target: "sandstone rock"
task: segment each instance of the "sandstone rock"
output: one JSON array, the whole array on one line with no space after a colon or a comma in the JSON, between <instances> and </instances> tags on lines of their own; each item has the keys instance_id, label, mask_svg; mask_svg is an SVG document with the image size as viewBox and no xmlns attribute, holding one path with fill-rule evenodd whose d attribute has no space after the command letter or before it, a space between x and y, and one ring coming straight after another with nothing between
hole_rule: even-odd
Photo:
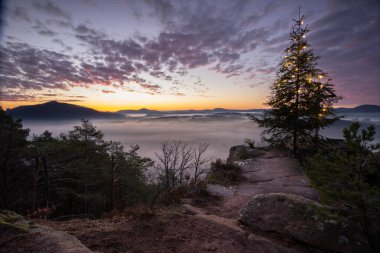
<instances>
[{"instance_id":1,"label":"sandstone rock","mask_svg":"<svg viewBox=\"0 0 380 253\"><path fill-rule=\"evenodd\" d=\"M225 186L213 184L208 184L207 187L207 191L213 195L223 197L232 197L234 194L234 190L231 188Z\"/></svg>"},{"instance_id":2,"label":"sandstone rock","mask_svg":"<svg viewBox=\"0 0 380 253\"><path fill-rule=\"evenodd\" d=\"M281 246L263 237L251 234L248 237L248 246L251 251L251 252L260 253L295 253L299 252L297 250Z\"/></svg>"},{"instance_id":3,"label":"sandstone rock","mask_svg":"<svg viewBox=\"0 0 380 253\"><path fill-rule=\"evenodd\" d=\"M262 194L254 196L240 211L240 221L249 228L256 229L263 231L272 231L295 240L303 242L316 248L329 251L344 252L344 253L369 252L369 244L360 229L350 225L345 224L332 215L334 210L330 207L324 206L315 201L307 199L297 195L281 193L271 193L267 194Z\"/></svg>"},{"instance_id":4,"label":"sandstone rock","mask_svg":"<svg viewBox=\"0 0 380 253\"><path fill-rule=\"evenodd\" d=\"M52 253L92 253L92 251L86 247L75 237L66 233L61 231L57 231L49 227L41 225L37 225L37 227L30 232L40 235L36 240L37 245L44 250L41 252Z\"/></svg>"},{"instance_id":5,"label":"sandstone rock","mask_svg":"<svg viewBox=\"0 0 380 253\"><path fill-rule=\"evenodd\" d=\"M264 154L265 152L261 150L253 148L250 148L246 146L242 145L237 145L239 146L234 146L230 148L229 155L227 162L230 163L237 161L244 160L250 158L256 157Z\"/></svg>"},{"instance_id":6,"label":"sandstone rock","mask_svg":"<svg viewBox=\"0 0 380 253\"><path fill-rule=\"evenodd\" d=\"M75 237L66 233L61 231L57 231L49 227L30 222L31 221L26 220L20 215L12 211L0 210L0 244L5 247L7 243L12 240L5 241L5 242L1 240L2 235L7 233L10 230L24 233L24 237L20 237L20 243L22 243L22 238L26 238L29 236L35 236L31 238L35 241L35 247L38 251L36 252L53 253L92 253L92 251L86 247ZM1 249L0 247L0 252L4 252Z\"/></svg>"},{"instance_id":7,"label":"sandstone rock","mask_svg":"<svg viewBox=\"0 0 380 253\"><path fill-rule=\"evenodd\" d=\"M232 243L237 242L243 245L246 245L246 250L242 251L233 251L233 244L231 249L224 248L218 249L214 249L218 252L244 252L267 253L298 253L298 251L282 246L275 242L260 236L251 234L247 234L245 230L237 224L237 221L233 219L229 219L214 215L209 215L200 212L190 217L194 219L200 220L206 224L208 223L212 225L217 227L218 231L227 235L228 233L229 239L232 239ZM196 213L198 208L194 207L190 208L195 211Z\"/></svg>"}]
</instances>

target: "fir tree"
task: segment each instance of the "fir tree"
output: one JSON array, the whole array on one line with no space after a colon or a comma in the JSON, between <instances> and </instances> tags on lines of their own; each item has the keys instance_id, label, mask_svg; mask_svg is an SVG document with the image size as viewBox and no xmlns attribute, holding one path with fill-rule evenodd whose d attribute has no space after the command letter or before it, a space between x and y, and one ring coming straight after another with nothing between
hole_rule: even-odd
<instances>
[{"instance_id":1,"label":"fir tree","mask_svg":"<svg viewBox=\"0 0 380 253\"><path fill-rule=\"evenodd\" d=\"M332 109L332 105L342 98L335 94L335 91L327 73L318 67L317 61L320 57L315 55L306 38L306 35L309 31L308 27L304 25L304 16L300 17L295 22L290 33L290 38L291 44L284 52L284 56L279 65L279 69L276 75L276 79L271 88L271 95L266 104L270 106L271 110L266 111L261 118L252 116L252 119L262 127L267 128L263 133L264 140L274 145L283 145L292 146L294 154L296 152L300 143L307 145L313 143L318 143L320 139L320 129L330 125L338 119L334 114Z\"/></svg>"},{"instance_id":2,"label":"fir tree","mask_svg":"<svg viewBox=\"0 0 380 253\"><path fill-rule=\"evenodd\" d=\"M343 210L342 214L348 219L359 223L363 231L370 241L373 252L379 252L380 244L380 231L378 228L378 222L380 219L380 155L379 151L380 144L374 143L376 132L376 128L372 125L363 130L358 122L354 122L348 127L343 130L344 138L344 144L341 149L325 151L307 159L303 166L303 170L310 180L312 186L318 190L322 202L336 207Z\"/></svg>"}]
</instances>

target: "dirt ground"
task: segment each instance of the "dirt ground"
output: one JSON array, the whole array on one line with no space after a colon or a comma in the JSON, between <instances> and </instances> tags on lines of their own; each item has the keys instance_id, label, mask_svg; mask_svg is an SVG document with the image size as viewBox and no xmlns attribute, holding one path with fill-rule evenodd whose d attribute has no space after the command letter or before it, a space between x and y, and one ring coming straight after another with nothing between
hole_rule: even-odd
<instances>
[{"instance_id":1,"label":"dirt ground","mask_svg":"<svg viewBox=\"0 0 380 253\"><path fill-rule=\"evenodd\" d=\"M223 229L217 224L200 219L195 216L182 214L175 212L166 211L153 217L144 219L132 220L125 218L117 218L97 220L73 220L61 222L56 222L44 220L37 221L58 230L64 231L75 236L86 246L91 250L108 253L131 252L247 252L247 241L244 235L238 235L234 232L227 229Z\"/></svg>"},{"instance_id":2,"label":"dirt ground","mask_svg":"<svg viewBox=\"0 0 380 253\"><path fill-rule=\"evenodd\" d=\"M39 247L35 244L36 238L40 236L38 234L34 234L17 232L1 232L0 230L0 253L39 253L40 251Z\"/></svg>"},{"instance_id":3,"label":"dirt ground","mask_svg":"<svg viewBox=\"0 0 380 253\"><path fill-rule=\"evenodd\" d=\"M210 215L211 219L207 218L208 214L195 215L194 213L185 212L180 206L171 210L160 211L159 214L152 217L141 219L129 219L124 217L95 220L86 220L82 219L58 222L46 220L34 220L37 222L48 226L54 229L66 232L78 238L86 247L95 252L113 253L132 252L178 252L182 253L205 252L236 253L243 252L267 253L298 252L307 252L290 241L268 240L260 236L251 236L236 225L231 226L222 221L215 220L216 216ZM296 252L289 248L299 248Z\"/></svg>"}]
</instances>

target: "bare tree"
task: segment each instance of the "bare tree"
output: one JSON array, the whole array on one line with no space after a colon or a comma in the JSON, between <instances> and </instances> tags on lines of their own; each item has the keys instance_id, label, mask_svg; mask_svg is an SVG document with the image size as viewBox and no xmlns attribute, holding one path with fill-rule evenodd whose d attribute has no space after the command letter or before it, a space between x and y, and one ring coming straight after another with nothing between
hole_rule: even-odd
<instances>
[{"instance_id":1,"label":"bare tree","mask_svg":"<svg viewBox=\"0 0 380 253\"><path fill-rule=\"evenodd\" d=\"M191 166L191 160L193 156L191 147L184 143L183 142L175 140L171 142L167 141L162 143L161 150L161 154L155 153L158 160L156 167L160 181L164 183L164 187L168 190L172 189L174 187L178 184L182 184L184 177L185 173Z\"/></svg>"},{"instance_id":2,"label":"bare tree","mask_svg":"<svg viewBox=\"0 0 380 253\"><path fill-rule=\"evenodd\" d=\"M206 170L203 166L210 160L203 157L209 145L205 143L199 144L197 148L193 148L187 144L180 141L173 141L171 142L167 141L162 144L161 149L161 153L155 155L158 159L158 163L156 165L156 172L158 173L159 181L163 184L165 189L169 190L176 186L176 185L185 183L185 179L191 169L194 169L194 181L196 182L202 174L204 174Z\"/></svg>"},{"instance_id":3,"label":"bare tree","mask_svg":"<svg viewBox=\"0 0 380 253\"><path fill-rule=\"evenodd\" d=\"M192 166L191 161L192 161L194 157L194 153L191 147L186 144L182 144L180 148L181 155L181 159L178 170L179 172L179 184L182 184L188 170L192 168Z\"/></svg>"},{"instance_id":4,"label":"bare tree","mask_svg":"<svg viewBox=\"0 0 380 253\"><path fill-rule=\"evenodd\" d=\"M207 150L209 146L209 144L207 143L200 143L196 149L195 147L193 152L194 154L194 158L192 166L193 166L194 174L194 183L198 183L197 182L200 176L204 174L206 172L206 168L204 168L204 164L205 165L211 160L208 158L204 157L205 153Z\"/></svg>"},{"instance_id":5,"label":"bare tree","mask_svg":"<svg viewBox=\"0 0 380 253\"><path fill-rule=\"evenodd\" d=\"M162 142L161 149L162 154L159 154L155 153L158 160L158 162L156 165L156 170L158 174L159 180L164 182L164 186L167 190L171 189L171 172L173 165L173 156L174 158L173 151L174 153L173 147L170 142L167 141L163 143Z\"/></svg>"},{"instance_id":6,"label":"bare tree","mask_svg":"<svg viewBox=\"0 0 380 253\"><path fill-rule=\"evenodd\" d=\"M180 162L181 157L180 150L183 142L174 140L171 144L172 154L172 162L170 168L170 170L171 188L175 187L178 181L178 171L179 173L178 165Z\"/></svg>"}]
</instances>

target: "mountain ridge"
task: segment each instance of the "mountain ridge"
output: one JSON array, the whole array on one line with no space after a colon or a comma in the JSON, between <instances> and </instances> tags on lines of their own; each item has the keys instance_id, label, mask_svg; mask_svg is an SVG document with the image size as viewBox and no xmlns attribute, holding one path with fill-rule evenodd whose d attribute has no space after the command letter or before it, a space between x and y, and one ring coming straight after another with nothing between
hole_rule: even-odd
<instances>
[{"instance_id":1,"label":"mountain ridge","mask_svg":"<svg viewBox=\"0 0 380 253\"><path fill-rule=\"evenodd\" d=\"M11 109L7 109L6 112L12 116L16 118L27 119L77 119L86 118L90 119L109 118L118 118L123 116L118 113L97 111L97 110L90 108L72 104L55 101L50 101L45 103L34 105L27 105L21 106Z\"/></svg>"},{"instance_id":2,"label":"mountain ridge","mask_svg":"<svg viewBox=\"0 0 380 253\"><path fill-rule=\"evenodd\" d=\"M160 114L185 114L208 113L212 114L235 113L263 112L267 109L249 109L243 110L219 108L199 110L170 110L164 111L156 110L152 110L145 108L134 110L132 109L120 110L116 112L105 112L82 106L54 101L44 103L35 105L27 105L16 107L12 109L7 109L7 113L14 117L24 119L75 119L86 118L90 119L111 118L121 118L126 116L126 114L145 114L149 115ZM353 108L334 108L335 112L339 114L352 113L380 113L380 105L372 105L364 104Z\"/></svg>"},{"instance_id":3,"label":"mountain ridge","mask_svg":"<svg viewBox=\"0 0 380 253\"><path fill-rule=\"evenodd\" d=\"M364 104L362 105L360 105L353 108L337 108L334 110L338 113L380 113L380 105L376 105Z\"/></svg>"}]
</instances>

